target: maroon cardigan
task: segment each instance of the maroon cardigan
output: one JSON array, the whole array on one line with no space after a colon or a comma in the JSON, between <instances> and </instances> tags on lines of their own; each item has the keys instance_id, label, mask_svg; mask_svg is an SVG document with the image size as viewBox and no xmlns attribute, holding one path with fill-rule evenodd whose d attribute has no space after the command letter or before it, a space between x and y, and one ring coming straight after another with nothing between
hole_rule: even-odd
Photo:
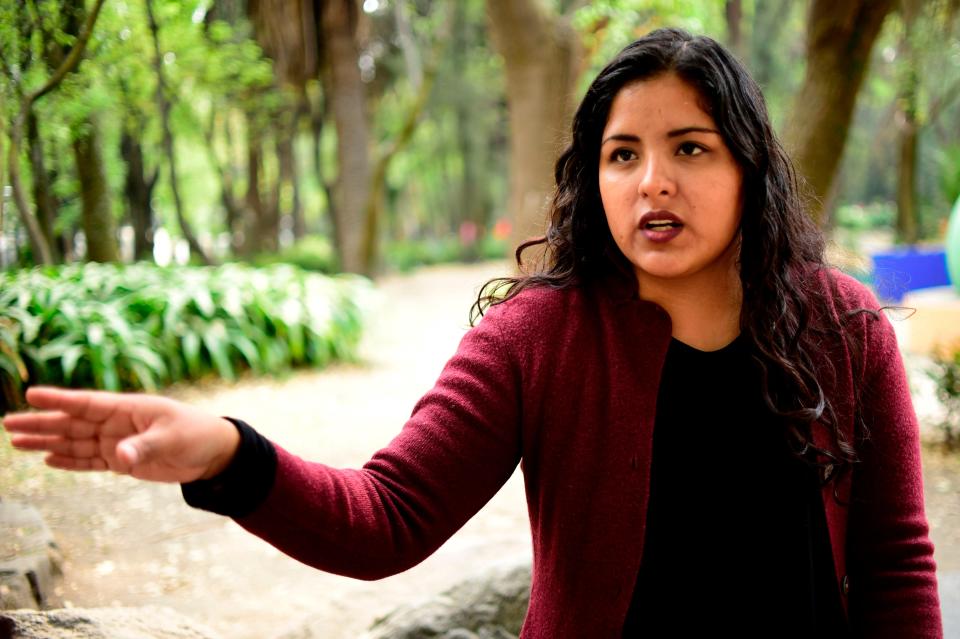
<instances>
[{"instance_id":1,"label":"maroon cardigan","mask_svg":"<svg viewBox=\"0 0 960 639\"><path fill-rule=\"evenodd\" d=\"M522 634L524 638L620 637L642 556L656 400L660 373L671 336L671 321L662 307L637 299L635 284L623 282L562 290L533 289L490 309L479 325L468 332L432 390L420 400L400 434L359 470L342 470L304 461L277 447L279 462L274 488L259 510L238 520L242 526L298 560L332 573L375 580L407 569L429 556L495 494L521 462L533 536L534 557L530 604ZM917 423L893 331L886 318L860 313L849 324L862 353L862 365L854 367L843 343L825 343L821 354L823 382L849 440L855 439L854 410L860 410L871 437L859 447L862 463L822 491L839 588L857 637L942 637L933 550L924 513ZM839 296L824 293L821 307L834 311L879 307L872 295L852 279L836 273ZM814 427L817 445L830 448L825 429ZM860 389L862 402L854 407L854 388Z\"/></svg>"}]
</instances>

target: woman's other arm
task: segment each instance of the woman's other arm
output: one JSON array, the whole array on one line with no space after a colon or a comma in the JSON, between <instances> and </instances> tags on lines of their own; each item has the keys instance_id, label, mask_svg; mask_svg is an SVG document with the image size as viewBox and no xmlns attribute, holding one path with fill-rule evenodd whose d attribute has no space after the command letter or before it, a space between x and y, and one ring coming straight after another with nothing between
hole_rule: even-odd
<instances>
[{"instance_id":1,"label":"woman's other arm","mask_svg":"<svg viewBox=\"0 0 960 639\"><path fill-rule=\"evenodd\" d=\"M860 462L854 465L847 553L850 576L849 604L851 618L857 637L942 638L942 628L933 554L924 507L918 422L913 408L907 379L892 327L886 317L881 314L877 318L866 317L865 367L860 405L868 437L857 446Z\"/></svg>"}]
</instances>

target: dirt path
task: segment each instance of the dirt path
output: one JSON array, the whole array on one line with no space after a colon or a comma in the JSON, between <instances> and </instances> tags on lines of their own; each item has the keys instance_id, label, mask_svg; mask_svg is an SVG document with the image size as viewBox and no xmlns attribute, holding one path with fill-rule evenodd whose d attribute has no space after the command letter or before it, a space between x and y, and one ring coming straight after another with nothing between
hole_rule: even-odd
<instances>
[{"instance_id":1,"label":"dirt path","mask_svg":"<svg viewBox=\"0 0 960 639\"><path fill-rule=\"evenodd\" d=\"M371 583L323 574L291 560L226 519L190 509L182 501L177 486L146 484L110 475L68 475L44 470L35 457L15 454L0 473L0 496L32 502L41 509L68 558L62 596L72 606L167 605L218 630L225 639L272 639L309 621L316 635L334 639L356 638L375 619L402 603L444 589L466 575L505 558L530 556L530 542L521 481L516 475L486 507L431 558L402 575ZM381 303L363 347L365 364L300 374L278 381L248 381L237 385L182 389L173 394L218 414L241 416L290 451L337 466L357 466L388 441L404 422L416 400L431 385L467 327L467 312L478 285L502 271L503 265L486 265L427 268L415 274L380 281ZM941 570L960 575L960 503L960 457L928 456L925 463L928 508Z\"/></svg>"},{"instance_id":2,"label":"dirt path","mask_svg":"<svg viewBox=\"0 0 960 639\"><path fill-rule=\"evenodd\" d=\"M318 636L334 639L357 637L376 618L413 598L441 590L468 574L505 557L530 555L530 543L522 487L517 477L434 556L408 572L373 584L329 575L298 564L224 518L190 509L183 503L177 486L148 484L110 475L70 475L42 470L34 456L15 455L16 476L33 479L15 481L12 489L0 486L0 496L33 502L41 509L67 556L63 598L73 606L166 605L207 624L229 639L270 639L311 619ZM467 313L477 286L504 269L500 264L426 269L410 276L387 278L379 283L380 300L363 346L364 364L295 375L281 381L247 381L232 387L187 388L172 394L218 414L241 416L289 451L337 466L358 466L393 437L405 421L416 400L430 387L467 327Z\"/></svg>"}]
</instances>

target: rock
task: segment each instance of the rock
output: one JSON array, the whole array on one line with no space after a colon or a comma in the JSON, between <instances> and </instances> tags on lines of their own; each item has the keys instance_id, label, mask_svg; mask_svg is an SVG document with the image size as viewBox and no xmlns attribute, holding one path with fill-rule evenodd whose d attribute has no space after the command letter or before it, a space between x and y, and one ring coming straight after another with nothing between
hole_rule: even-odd
<instances>
[{"instance_id":1,"label":"rock","mask_svg":"<svg viewBox=\"0 0 960 639\"><path fill-rule=\"evenodd\" d=\"M49 529L36 509L29 505L10 501L0 501L0 610L23 608L50 608L61 604L55 592L56 583L62 575L62 557Z\"/></svg>"},{"instance_id":2,"label":"rock","mask_svg":"<svg viewBox=\"0 0 960 639\"><path fill-rule=\"evenodd\" d=\"M154 607L136 608L66 609L46 611L33 611L25 610L0 612L0 639L219 639L213 632L189 620L170 609Z\"/></svg>"},{"instance_id":3,"label":"rock","mask_svg":"<svg viewBox=\"0 0 960 639\"><path fill-rule=\"evenodd\" d=\"M442 594L417 604L400 607L375 623L362 638L369 639L517 639L529 603L530 565L525 562L494 567L481 575L465 580Z\"/></svg>"},{"instance_id":4,"label":"rock","mask_svg":"<svg viewBox=\"0 0 960 639\"><path fill-rule=\"evenodd\" d=\"M462 581L443 593L397 608L374 623L359 639L517 639L528 605L531 574L529 558L498 564L475 576ZM309 618L280 636L279 639L327 639L330 620L328 615L319 618Z\"/></svg>"}]
</instances>

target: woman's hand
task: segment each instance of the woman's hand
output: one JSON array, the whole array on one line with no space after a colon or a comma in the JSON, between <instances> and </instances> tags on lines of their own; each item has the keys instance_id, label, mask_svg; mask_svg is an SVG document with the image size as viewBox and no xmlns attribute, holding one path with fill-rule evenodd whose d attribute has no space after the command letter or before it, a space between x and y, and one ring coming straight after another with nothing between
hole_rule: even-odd
<instances>
[{"instance_id":1,"label":"woman's hand","mask_svg":"<svg viewBox=\"0 0 960 639\"><path fill-rule=\"evenodd\" d=\"M171 399L147 395L68 390L46 387L28 389L26 396L28 403L43 412L12 414L4 417L4 428L12 434L12 446L22 450L47 452L46 462L49 466L71 470L108 470L146 480L166 482L185 482L212 477L225 469L239 446L239 434L232 423Z\"/></svg>"}]
</instances>

